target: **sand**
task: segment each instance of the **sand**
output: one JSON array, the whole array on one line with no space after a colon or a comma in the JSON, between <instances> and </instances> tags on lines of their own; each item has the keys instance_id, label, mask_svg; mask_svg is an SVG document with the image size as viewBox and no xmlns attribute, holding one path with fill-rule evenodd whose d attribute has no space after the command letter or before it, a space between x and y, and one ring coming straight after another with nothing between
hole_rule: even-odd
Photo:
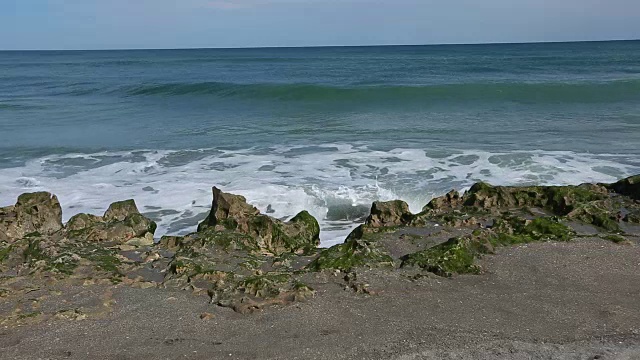
<instances>
[{"instance_id":1,"label":"sand","mask_svg":"<svg viewBox=\"0 0 640 360\"><path fill-rule=\"evenodd\" d=\"M5 326L0 332L0 359L404 359L640 359L640 248L636 237L631 245L620 245L596 238L584 238L573 242L545 242L498 249L497 254L485 256L479 263L485 271L479 275L460 275L449 279L431 276L413 280L401 271L370 270L359 273L359 280L369 282L372 295L346 290L340 274L317 274L311 284L318 291L313 299L287 306L277 306L245 315L208 303L207 296L196 296L189 292L153 288L137 289L122 285L115 287L99 285L66 287L54 302L67 301L70 309L79 306L87 316L26 322L20 326Z\"/></svg>"}]
</instances>

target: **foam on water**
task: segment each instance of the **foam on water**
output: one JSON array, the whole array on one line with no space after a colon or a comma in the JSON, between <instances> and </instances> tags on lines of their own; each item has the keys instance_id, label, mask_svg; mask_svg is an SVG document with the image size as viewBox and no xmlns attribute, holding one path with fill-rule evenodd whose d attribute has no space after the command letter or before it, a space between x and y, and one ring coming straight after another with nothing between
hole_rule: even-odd
<instances>
[{"instance_id":1,"label":"foam on water","mask_svg":"<svg viewBox=\"0 0 640 360\"><path fill-rule=\"evenodd\" d=\"M236 151L213 149L175 151L144 150L131 152L110 152L48 156L28 161L24 166L2 169L0 173L0 206L11 204L21 192L48 191L57 194L63 206L64 221L80 212L102 214L111 202L134 197L142 212L159 222L158 234L182 234L194 231L197 224L210 211L211 187L215 185L226 191L243 195L263 212L282 219L288 219L305 208L320 221L322 246L328 246L343 241L345 237L367 214L372 201L398 199L407 200L412 211L417 212L433 197L444 193L453 188L465 189L478 180L501 185L530 184L560 185L587 182L612 182L619 178L640 172L640 163L636 157L623 155L583 154L568 152L523 151L496 153L481 151L458 151L399 148L388 151L375 150L366 145L340 144L326 144L318 146L274 147L267 149L254 148Z\"/></svg>"}]
</instances>

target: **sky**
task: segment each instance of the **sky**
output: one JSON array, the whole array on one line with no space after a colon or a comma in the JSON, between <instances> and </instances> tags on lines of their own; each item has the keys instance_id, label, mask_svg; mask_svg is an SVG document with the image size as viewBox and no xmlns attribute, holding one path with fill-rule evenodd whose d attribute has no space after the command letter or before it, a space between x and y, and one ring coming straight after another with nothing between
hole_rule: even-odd
<instances>
[{"instance_id":1,"label":"sky","mask_svg":"<svg viewBox=\"0 0 640 360\"><path fill-rule=\"evenodd\" d=\"M0 0L0 49L91 49L172 48L295 46L469 43L640 39L640 0L635 0Z\"/></svg>"}]
</instances>

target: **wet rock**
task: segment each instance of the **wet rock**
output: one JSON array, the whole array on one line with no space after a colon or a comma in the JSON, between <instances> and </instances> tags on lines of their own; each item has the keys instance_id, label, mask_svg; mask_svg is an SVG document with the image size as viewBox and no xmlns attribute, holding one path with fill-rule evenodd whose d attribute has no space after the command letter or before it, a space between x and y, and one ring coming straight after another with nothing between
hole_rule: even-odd
<instances>
[{"instance_id":1,"label":"wet rock","mask_svg":"<svg viewBox=\"0 0 640 360\"><path fill-rule=\"evenodd\" d=\"M19 196L15 205L2 208L0 208L0 241L14 241L23 238L25 235L35 233L43 235L50 235L62 229L62 212L60 204L56 196L46 192L39 192L35 193L26 193Z\"/></svg>"},{"instance_id":2,"label":"wet rock","mask_svg":"<svg viewBox=\"0 0 640 360\"><path fill-rule=\"evenodd\" d=\"M392 201L383 202L377 201L372 204L371 213L364 223L368 226L375 228L388 227L406 225L412 220L413 214L409 211L409 207L406 202L399 200Z\"/></svg>"}]
</instances>

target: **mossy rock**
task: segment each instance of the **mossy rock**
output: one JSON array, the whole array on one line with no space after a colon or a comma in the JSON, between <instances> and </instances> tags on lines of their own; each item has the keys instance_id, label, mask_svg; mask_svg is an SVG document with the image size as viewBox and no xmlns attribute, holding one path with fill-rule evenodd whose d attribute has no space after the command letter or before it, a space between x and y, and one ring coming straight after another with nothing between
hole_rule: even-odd
<instances>
[{"instance_id":1,"label":"mossy rock","mask_svg":"<svg viewBox=\"0 0 640 360\"><path fill-rule=\"evenodd\" d=\"M471 236L451 238L446 242L427 249L403 257L401 267L416 266L440 276L449 277L455 274L474 274L479 273L480 269L475 263L475 259L485 254L493 253L494 246L505 246L546 240L569 241L574 234L572 230L559 222L557 218L545 217L528 220L514 216L505 216L496 220L493 227L489 230L476 229Z\"/></svg>"},{"instance_id":2,"label":"mossy rock","mask_svg":"<svg viewBox=\"0 0 640 360\"><path fill-rule=\"evenodd\" d=\"M190 255L191 256L176 256L171 262L169 266L171 273L182 276L186 276L188 278L193 277L199 274L208 274L220 271L215 267L215 263L206 259L197 258Z\"/></svg>"},{"instance_id":3,"label":"mossy rock","mask_svg":"<svg viewBox=\"0 0 640 360\"><path fill-rule=\"evenodd\" d=\"M607 210L605 206L598 206L598 204L594 202L595 203L585 204L580 206L567 215L568 218L577 220L594 225L610 232L621 232L620 226L614 216Z\"/></svg>"},{"instance_id":4,"label":"mossy rock","mask_svg":"<svg viewBox=\"0 0 640 360\"><path fill-rule=\"evenodd\" d=\"M573 230L561 223L554 217L542 217L531 220L526 220L522 218L511 216L506 216L495 220L491 229L494 234L490 239L491 243L495 246L503 246L549 240L562 241L569 241L575 234Z\"/></svg>"},{"instance_id":5,"label":"mossy rock","mask_svg":"<svg viewBox=\"0 0 640 360\"><path fill-rule=\"evenodd\" d=\"M624 218L624 221L633 224L640 224L640 212L634 212L636 213L631 213L627 214Z\"/></svg>"},{"instance_id":6,"label":"mossy rock","mask_svg":"<svg viewBox=\"0 0 640 360\"><path fill-rule=\"evenodd\" d=\"M79 214L73 217L68 223L66 229L66 236L71 239L93 242L115 242L123 244L134 238L145 238L153 235L157 228L157 224L140 213L132 213L122 217L122 212L114 212L115 213L107 217L101 217L85 214Z\"/></svg>"},{"instance_id":7,"label":"mossy rock","mask_svg":"<svg viewBox=\"0 0 640 360\"><path fill-rule=\"evenodd\" d=\"M297 252L308 253L313 251L319 244L319 225L315 219L305 211L295 216L289 223L284 223L265 215L257 215L247 219L243 231L235 230L235 232L243 236L247 236L245 243L252 251L268 251L276 255L288 252Z\"/></svg>"},{"instance_id":8,"label":"mossy rock","mask_svg":"<svg viewBox=\"0 0 640 360\"><path fill-rule=\"evenodd\" d=\"M285 273L266 273L268 274L256 275L248 277L239 282L238 289L246 294L248 294L262 298L274 297L280 294L283 291L291 287L284 285L289 283L291 279L291 274Z\"/></svg>"},{"instance_id":9,"label":"mossy rock","mask_svg":"<svg viewBox=\"0 0 640 360\"><path fill-rule=\"evenodd\" d=\"M78 266L78 258L72 256L68 253L63 251L53 254L43 248L44 244L41 239L34 238L29 240L22 254L24 263L30 267L32 271L48 271L64 275L71 275Z\"/></svg>"},{"instance_id":10,"label":"mossy rock","mask_svg":"<svg viewBox=\"0 0 640 360\"><path fill-rule=\"evenodd\" d=\"M120 201L112 203L107 210L103 216L104 221L124 221L128 217L135 214L140 214L135 202L132 198L128 200Z\"/></svg>"},{"instance_id":11,"label":"mossy rock","mask_svg":"<svg viewBox=\"0 0 640 360\"><path fill-rule=\"evenodd\" d=\"M422 251L410 254L403 257L401 267L414 266L443 277L449 277L453 274L465 274L467 273L476 274L480 272L480 268L474 264L476 257L482 254L490 251L490 247L487 243L475 238L464 238L458 237L450 239L446 242Z\"/></svg>"},{"instance_id":12,"label":"mossy rock","mask_svg":"<svg viewBox=\"0 0 640 360\"><path fill-rule=\"evenodd\" d=\"M67 223L65 227L67 231L72 232L79 232L90 228L103 221L102 217L90 214L81 213L73 216Z\"/></svg>"},{"instance_id":13,"label":"mossy rock","mask_svg":"<svg viewBox=\"0 0 640 360\"><path fill-rule=\"evenodd\" d=\"M575 234L571 229L554 218L542 217L529 221L523 219L515 220L511 219L512 231L505 231L504 224L499 221L492 229L494 233L489 240L495 246L504 246L520 244L525 244L537 241L545 241L549 240L560 241L569 241Z\"/></svg>"},{"instance_id":14,"label":"mossy rock","mask_svg":"<svg viewBox=\"0 0 640 360\"><path fill-rule=\"evenodd\" d=\"M309 239L313 242L319 242L320 238L320 226L316 218L306 211L301 211L288 222L291 224L297 224L301 225L302 229L298 235L305 239Z\"/></svg>"},{"instance_id":15,"label":"mossy rock","mask_svg":"<svg viewBox=\"0 0 640 360\"><path fill-rule=\"evenodd\" d=\"M63 245L54 245L47 243L42 239L36 238L28 240L22 252L23 263L28 265L32 272L49 272L64 276L74 274L81 264L84 269L90 269L96 273L91 276L98 277L105 277L111 279L121 278L123 275L120 267L122 264L117 254L116 250L105 248L91 244L70 242Z\"/></svg>"},{"instance_id":16,"label":"mossy rock","mask_svg":"<svg viewBox=\"0 0 640 360\"><path fill-rule=\"evenodd\" d=\"M448 193L442 196L434 198L426 205L423 207L422 212L423 213L434 211L436 212L449 211L453 209L461 206L463 202L462 198L458 192L453 190Z\"/></svg>"},{"instance_id":17,"label":"mossy rock","mask_svg":"<svg viewBox=\"0 0 640 360\"><path fill-rule=\"evenodd\" d=\"M622 236L615 234L608 234L606 235L602 235L601 237L602 239L610 241L617 244L628 244L631 242Z\"/></svg>"},{"instance_id":18,"label":"mossy rock","mask_svg":"<svg viewBox=\"0 0 640 360\"><path fill-rule=\"evenodd\" d=\"M47 235L54 234L63 228L62 221L62 210L59 202L56 196L47 192L23 193L18 198L16 204L12 206L0 208L0 240L7 241L15 241L21 239L27 234L37 232Z\"/></svg>"},{"instance_id":19,"label":"mossy rock","mask_svg":"<svg viewBox=\"0 0 640 360\"><path fill-rule=\"evenodd\" d=\"M354 268L365 266L373 267L386 266L393 266L393 259L375 243L362 239L352 238L343 243L321 251L317 258L312 261L306 268L312 271L318 271L326 269L335 269L343 271L349 271Z\"/></svg>"},{"instance_id":20,"label":"mossy rock","mask_svg":"<svg viewBox=\"0 0 640 360\"><path fill-rule=\"evenodd\" d=\"M469 191L464 195L464 206L485 209L491 209L510 208L527 206L528 207L538 207L548 209L558 215L565 215L572 211L577 205L588 203L592 201L601 200L607 198L606 189L595 185L586 184L577 186L548 186L514 187L492 186L482 182L473 185Z\"/></svg>"},{"instance_id":21,"label":"mossy rock","mask_svg":"<svg viewBox=\"0 0 640 360\"><path fill-rule=\"evenodd\" d=\"M0 263L4 262L5 260L9 258L9 256L15 247L11 244L5 242L1 242L0 245Z\"/></svg>"},{"instance_id":22,"label":"mossy rock","mask_svg":"<svg viewBox=\"0 0 640 360\"><path fill-rule=\"evenodd\" d=\"M384 202L380 201L376 201L372 205L370 213L365 222L365 225L374 228L407 225L411 222L414 216L409 210L409 207L407 203L401 200L393 200Z\"/></svg>"},{"instance_id":23,"label":"mossy rock","mask_svg":"<svg viewBox=\"0 0 640 360\"><path fill-rule=\"evenodd\" d=\"M223 232L233 232L248 236L254 240L244 242L252 251L267 252L277 255L287 252L301 253L311 253L320 243L319 236L320 228L316 219L306 211L302 211L286 223L266 215L260 214L255 207L247 203L245 198L241 196L222 192L219 188L213 187L213 198L211 210L208 216L198 227L198 233L205 233L212 234L212 231Z\"/></svg>"},{"instance_id":24,"label":"mossy rock","mask_svg":"<svg viewBox=\"0 0 640 360\"><path fill-rule=\"evenodd\" d=\"M624 195L636 200L640 200L640 175L636 175L621 180L615 183L605 185L610 189L616 192L616 193Z\"/></svg>"}]
</instances>

